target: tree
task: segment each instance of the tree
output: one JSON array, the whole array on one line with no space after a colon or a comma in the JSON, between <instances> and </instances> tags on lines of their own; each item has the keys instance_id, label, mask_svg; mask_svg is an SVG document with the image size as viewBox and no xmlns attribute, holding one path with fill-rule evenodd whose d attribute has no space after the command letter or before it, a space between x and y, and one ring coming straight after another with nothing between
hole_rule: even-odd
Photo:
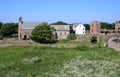
<instances>
[{"instance_id":1,"label":"tree","mask_svg":"<svg viewBox=\"0 0 120 77\"><path fill-rule=\"evenodd\" d=\"M16 33L17 35L18 31L18 23L14 23L14 33Z\"/></svg>"},{"instance_id":2,"label":"tree","mask_svg":"<svg viewBox=\"0 0 120 77\"><path fill-rule=\"evenodd\" d=\"M110 24L106 22L101 22L101 28L104 29L115 29L115 24L114 23Z\"/></svg>"},{"instance_id":3,"label":"tree","mask_svg":"<svg viewBox=\"0 0 120 77\"><path fill-rule=\"evenodd\" d=\"M58 21L58 22L53 23L50 25L68 25L68 24L62 21Z\"/></svg>"},{"instance_id":4,"label":"tree","mask_svg":"<svg viewBox=\"0 0 120 77\"><path fill-rule=\"evenodd\" d=\"M0 36L0 40L3 40L3 36Z\"/></svg>"},{"instance_id":5,"label":"tree","mask_svg":"<svg viewBox=\"0 0 120 77\"><path fill-rule=\"evenodd\" d=\"M88 24L84 24L86 30L90 30L90 25Z\"/></svg>"},{"instance_id":6,"label":"tree","mask_svg":"<svg viewBox=\"0 0 120 77\"><path fill-rule=\"evenodd\" d=\"M69 40L75 40L76 38L75 34L71 33L70 33L67 38Z\"/></svg>"},{"instance_id":7,"label":"tree","mask_svg":"<svg viewBox=\"0 0 120 77\"><path fill-rule=\"evenodd\" d=\"M4 23L0 22L0 30L1 28L3 24Z\"/></svg>"},{"instance_id":8,"label":"tree","mask_svg":"<svg viewBox=\"0 0 120 77\"><path fill-rule=\"evenodd\" d=\"M75 33L74 29L73 31L73 26L70 25L69 28L70 26L70 33L76 34Z\"/></svg>"},{"instance_id":9,"label":"tree","mask_svg":"<svg viewBox=\"0 0 120 77\"><path fill-rule=\"evenodd\" d=\"M47 24L40 24L36 27L35 28L34 30L33 28L31 35L31 39L37 42L42 43L48 44L49 43L55 43L55 35L53 33L53 28L49 27L51 26Z\"/></svg>"},{"instance_id":10,"label":"tree","mask_svg":"<svg viewBox=\"0 0 120 77\"><path fill-rule=\"evenodd\" d=\"M3 24L3 26L2 26L0 31L0 35L4 37L8 37L15 33L17 33L16 30L18 28L16 28L18 25L14 23L5 23L7 24Z\"/></svg>"}]
</instances>

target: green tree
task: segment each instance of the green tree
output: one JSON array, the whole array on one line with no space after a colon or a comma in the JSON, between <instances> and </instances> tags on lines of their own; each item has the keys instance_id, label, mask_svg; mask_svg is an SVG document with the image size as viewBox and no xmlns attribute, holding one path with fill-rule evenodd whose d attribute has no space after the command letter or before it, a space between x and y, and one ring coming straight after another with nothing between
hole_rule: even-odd
<instances>
[{"instance_id":1,"label":"green tree","mask_svg":"<svg viewBox=\"0 0 120 77\"><path fill-rule=\"evenodd\" d=\"M106 22L101 22L101 28L104 29L115 29L115 24L114 23L110 24Z\"/></svg>"},{"instance_id":2,"label":"green tree","mask_svg":"<svg viewBox=\"0 0 120 77\"><path fill-rule=\"evenodd\" d=\"M90 30L90 25L88 24L84 24L86 30Z\"/></svg>"},{"instance_id":3,"label":"green tree","mask_svg":"<svg viewBox=\"0 0 120 77\"><path fill-rule=\"evenodd\" d=\"M4 23L0 22L0 30L1 28L3 24Z\"/></svg>"},{"instance_id":4,"label":"green tree","mask_svg":"<svg viewBox=\"0 0 120 77\"><path fill-rule=\"evenodd\" d=\"M18 32L16 31L17 27L16 29L17 25L18 24L12 23L5 23L7 24L3 24L3 26L2 26L0 31L0 35L4 37L8 37Z\"/></svg>"},{"instance_id":5,"label":"green tree","mask_svg":"<svg viewBox=\"0 0 120 77\"><path fill-rule=\"evenodd\" d=\"M47 24L40 24L36 27L35 28L34 30L33 28L31 35L31 39L37 42L46 44L51 43L55 43L55 35L53 33L53 28L52 28Z\"/></svg>"},{"instance_id":6,"label":"green tree","mask_svg":"<svg viewBox=\"0 0 120 77\"><path fill-rule=\"evenodd\" d=\"M0 40L3 40L3 36L0 36Z\"/></svg>"},{"instance_id":7,"label":"green tree","mask_svg":"<svg viewBox=\"0 0 120 77\"><path fill-rule=\"evenodd\" d=\"M59 22L51 23L51 25L68 25L68 24L62 21L57 21Z\"/></svg>"},{"instance_id":8,"label":"green tree","mask_svg":"<svg viewBox=\"0 0 120 77\"><path fill-rule=\"evenodd\" d=\"M75 34L71 33L70 33L67 38L69 40L75 40L76 38Z\"/></svg>"},{"instance_id":9,"label":"green tree","mask_svg":"<svg viewBox=\"0 0 120 77\"><path fill-rule=\"evenodd\" d=\"M70 25L69 28L70 26L70 33L76 34L75 33L74 29L73 31L73 26Z\"/></svg>"},{"instance_id":10,"label":"green tree","mask_svg":"<svg viewBox=\"0 0 120 77\"><path fill-rule=\"evenodd\" d=\"M17 35L18 31L18 23L14 23L14 33L16 33Z\"/></svg>"}]
</instances>

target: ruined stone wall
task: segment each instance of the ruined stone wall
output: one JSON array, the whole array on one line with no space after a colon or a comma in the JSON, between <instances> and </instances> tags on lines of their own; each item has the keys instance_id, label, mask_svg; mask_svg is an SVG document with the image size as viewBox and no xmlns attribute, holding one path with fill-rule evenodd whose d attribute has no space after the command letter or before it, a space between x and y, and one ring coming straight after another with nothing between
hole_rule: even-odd
<instances>
[{"instance_id":1,"label":"ruined stone wall","mask_svg":"<svg viewBox=\"0 0 120 77\"><path fill-rule=\"evenodd\" d=\"M116 31L120 31L120 21L117 21L115 24L115 29Z\"/></svg>"},{"instance_id":2,"label":"ruined stone wall","mask_svg":"<svg viewBox=\"0 0 120 77\"><path fill-rule=\"evenodd\" d=\"M78 41L83 42L83 41L90 42L91 37L90 34L86 35L88 34L84 35L76 35L76 40L74 41Z\"/></svg>"},{"instance_id":3,"label":"ruined stone wall","mask_svg":"<svg viewBox=\"0 0 120 77\"><path fill-rule=\"evenodd\" d=\"M110 38L108 41L108 47L114 48L116 51L120 51L120 42L114 42L113 39L115 38ZM119 40L120 38L120 37L118 38Z\"/></svg>"},{"instance_id":4,"label":"ruined stone wall","mask_svg":"<svg viewBox=\"0 0 120 77\"><path fill-rule=\"evenodd\" d=\"M90 33L93 35L99 35L100 31L101 31L101 27L100 22L94 21L92 21L90 27Z\"/></svg>"}]
</instances>

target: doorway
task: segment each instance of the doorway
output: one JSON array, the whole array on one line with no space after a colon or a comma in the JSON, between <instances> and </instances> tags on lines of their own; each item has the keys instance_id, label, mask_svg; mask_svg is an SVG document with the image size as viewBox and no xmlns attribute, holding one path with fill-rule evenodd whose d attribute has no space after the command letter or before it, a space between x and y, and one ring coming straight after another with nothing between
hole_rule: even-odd
<instances>
[{"instance_id":1,"label":"doorway","mask_svg":"<svg viewBox=\"0 0 120 77\"><path fill-rule=\"evenodd\" d=\"M24 35L24 36L23 40L27 40L27 35Z\"/></svg>"}]
</instances>

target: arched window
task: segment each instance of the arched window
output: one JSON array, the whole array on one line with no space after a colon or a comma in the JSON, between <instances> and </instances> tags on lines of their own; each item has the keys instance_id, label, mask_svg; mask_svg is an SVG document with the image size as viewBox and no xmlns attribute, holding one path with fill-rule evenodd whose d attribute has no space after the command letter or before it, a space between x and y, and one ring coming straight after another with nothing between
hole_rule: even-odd
<instances>
[{"instance_id":1,"label":"arched window","mask_svg":"<svg viewBox=\"0 0 120 77\"><path fill-rule=\"evenodd\" d=\"M62 32L60 32L60 36L62 36Z\"/></svg>"}]
</instances>

